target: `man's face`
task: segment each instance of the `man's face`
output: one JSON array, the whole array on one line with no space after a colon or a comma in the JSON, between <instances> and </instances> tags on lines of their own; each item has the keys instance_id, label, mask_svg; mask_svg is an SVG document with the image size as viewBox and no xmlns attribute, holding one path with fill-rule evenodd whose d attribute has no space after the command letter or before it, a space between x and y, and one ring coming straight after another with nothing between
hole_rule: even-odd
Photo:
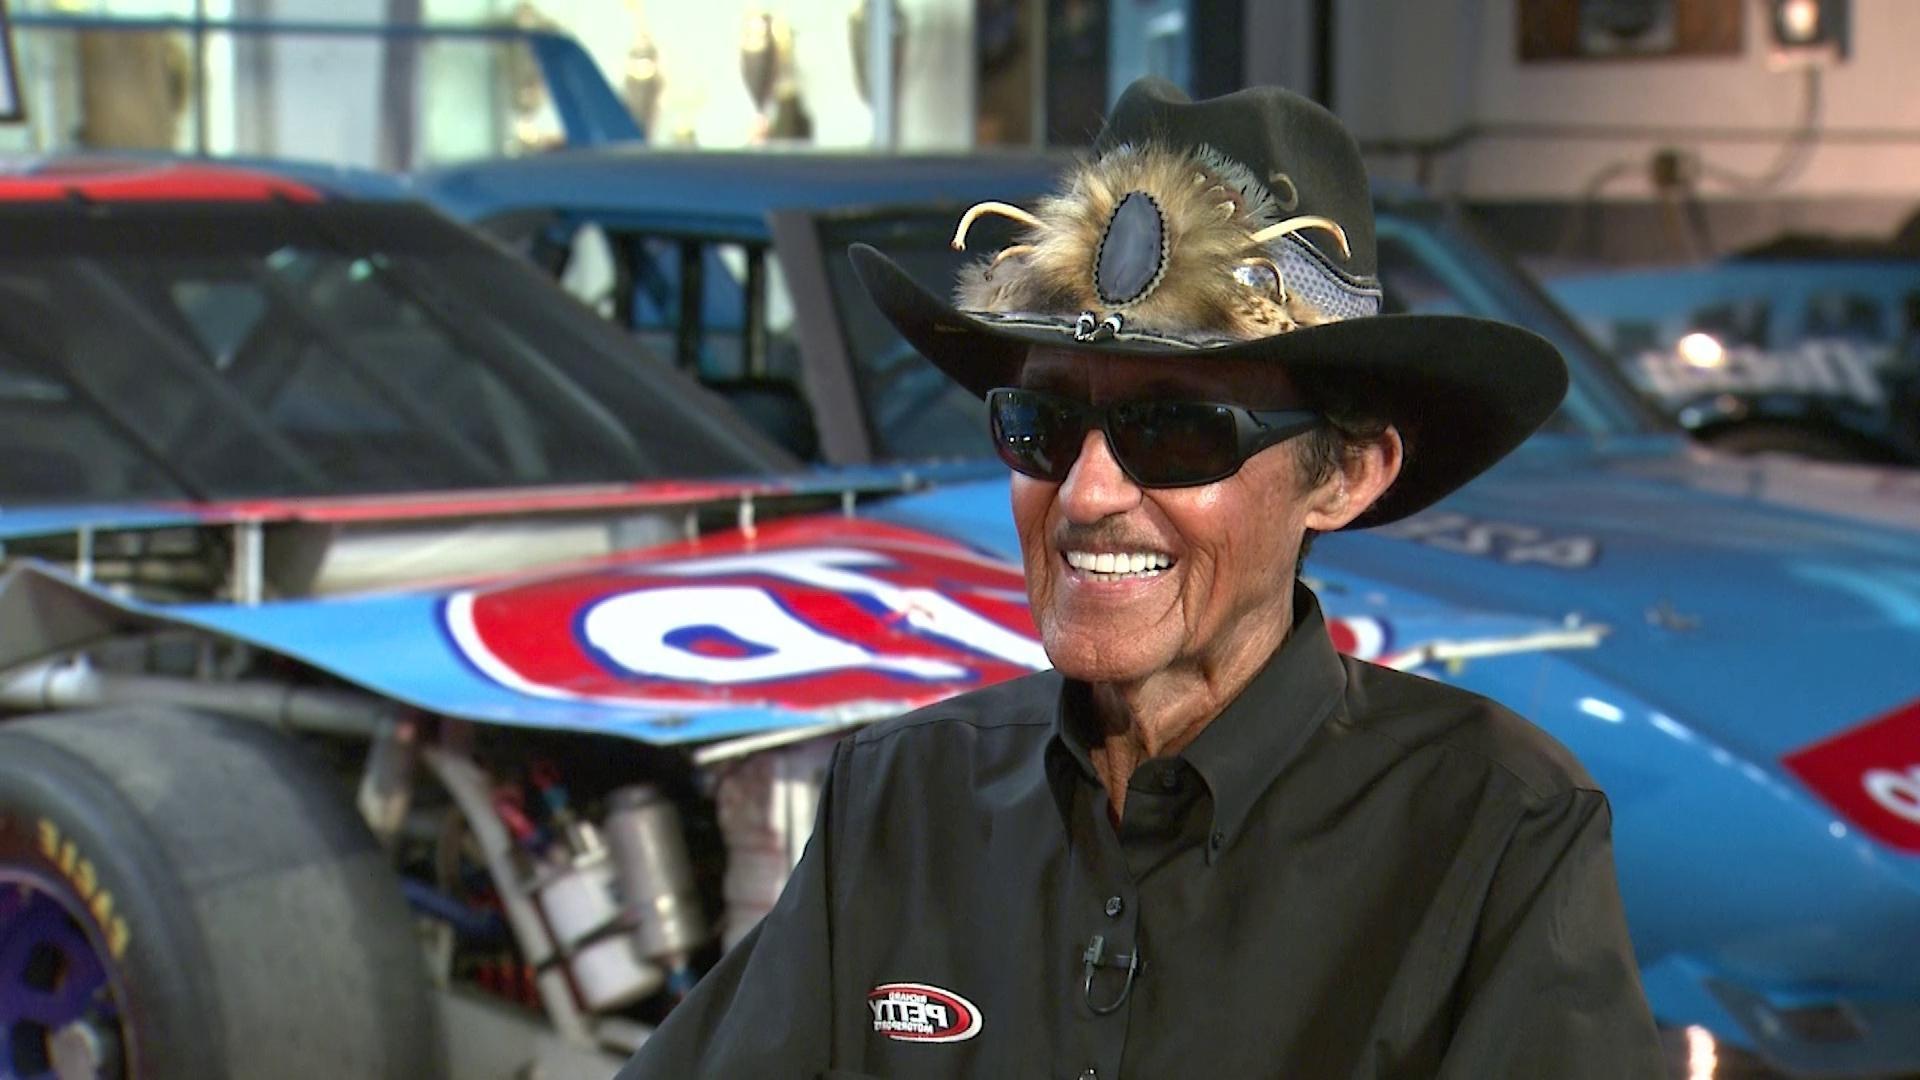
<instances>
[{"instance_id":1,"label":"man's face","mask_svg":"<svg viewBox=\"0 0 1920 1080\"><path fill-rule=\"evenodd\" d=\"M1012 478L1012 508L1022 547L1031 605L1048 656L1063 674L1086 681L1132 683L1178 665L1216 666L1236 648L1261 640L1269 649L1286 629L1295 560L1320 488L1303 492L1290 444L1266 448L1226 479L1199 487L1144 489L1131 482L1116 463L1101 431L1090 431L1070 474L1058 485L1016 473ZM1215 401L1262 409L1299 407L1298 393L1277 366L1256 361L1210 359L1187 362L1035 349L1022 371L1021 385L1095 403L1143 399ZM1145 556L1148 570L1133 573L1136 556Z\"/></svg>"}]
</instances>

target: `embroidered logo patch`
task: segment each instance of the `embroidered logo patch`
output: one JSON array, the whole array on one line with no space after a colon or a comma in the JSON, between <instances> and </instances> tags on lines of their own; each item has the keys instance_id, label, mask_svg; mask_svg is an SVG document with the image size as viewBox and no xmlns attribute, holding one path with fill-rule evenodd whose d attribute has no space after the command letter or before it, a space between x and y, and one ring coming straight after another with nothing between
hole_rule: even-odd
<instances>
[{"instance_id":1,"label":"embroidered logo patch","mask_svg":"<svg viewBox=\"0 0 1920 1080\"><path fill-rule=\"evenodd\" d=\"M957 1042L973 1038L982 1029L982 1019L978 1009L968 1000L950 991L929 985L914 983L889 983L876 986L869 993L868 1004L873 1016L873 1030L894 1040L941 1043Z\"/></svg>"}]
</instances>

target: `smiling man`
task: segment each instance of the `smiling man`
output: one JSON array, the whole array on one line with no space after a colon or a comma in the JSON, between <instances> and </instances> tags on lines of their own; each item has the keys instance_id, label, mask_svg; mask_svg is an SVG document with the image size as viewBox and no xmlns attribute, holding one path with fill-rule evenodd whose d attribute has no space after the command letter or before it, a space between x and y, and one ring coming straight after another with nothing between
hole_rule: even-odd
<instances>
[{"instance_id":1,"label":"smiling man","mask_svg":"<svg viewBox=\"0 0 1920 1080\"><path fill-rule=\"evenodd\" d=\"M1338 656L1297 566L1314 534L1393 521L1427 506L1498 460L1543 421L1565 392L1565 369L1551 345L1517 328L1456 316L1380 316L1367 183L1354 142L1330 114L1288 92L1261 88L1193 104L1164 82L1142 81L1123 95L1090 160L1034 210L984 203L963 218L955 244L981 212L1019 218L1025 233L963 274L954 304L926 292L880 253L856 247L853 260L882 310L922 353L987 401L995 448L1008 465L1032 611L1054 670L966 695L859 733L837 749L811 844L775 910L709 974L622 1074L631 1077L1653 1077L1663 1074L1614 884L1606 800L1566 750L1502 707L1454 688Z\"/></svg>"}]
</instances>

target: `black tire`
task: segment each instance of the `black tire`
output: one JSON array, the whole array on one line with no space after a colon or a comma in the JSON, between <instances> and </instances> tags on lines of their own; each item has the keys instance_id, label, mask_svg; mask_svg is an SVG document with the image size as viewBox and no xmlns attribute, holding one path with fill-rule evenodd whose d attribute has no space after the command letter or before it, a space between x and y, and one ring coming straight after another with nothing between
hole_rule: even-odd
<instances>
[{"instance_id":1,"label":"black tire","mask_svg":"<svg viewBox=\"0 0 1920 1080\"><path fill-rule=\"evenodd\" d=\"M1777 453L1821 462L1879 462L1886 456L1859 440L1811 428L1785 423L1756 422L1731 426L1701 436L1703 440L1716 449L1739 455Z\"/></svg>"},{"instance_id":2,"label":"black tire","mask_svg":"<svg viewBox=\"0 0 1920 1080\"><path fill-rule=\"evenodd\" d=\"M0 724L0 867L57 872L78 898L97 954L117 936L124 944L108 965L118 992L129 1077L299 1080L436 1077L445 1073L438 1018L409 913L383 854L316 755L290 737L256 725L162 707L60 714Z\"/></svg>"}]
</instances>

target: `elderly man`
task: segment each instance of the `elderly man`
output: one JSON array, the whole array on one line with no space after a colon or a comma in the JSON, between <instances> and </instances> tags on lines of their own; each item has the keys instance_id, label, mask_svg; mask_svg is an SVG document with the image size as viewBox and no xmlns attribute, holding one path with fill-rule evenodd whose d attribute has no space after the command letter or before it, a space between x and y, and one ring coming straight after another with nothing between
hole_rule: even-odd
<instances>
[{"instance_id":1,"label":"elderly man","mask_svg":"<svg viewBox=\"0 0 1920 1080\"><path fill-rule=\"evenodd\" d=\"M1018 218L1025 233L964 273L954 305L926 292L877 251L852 252L875 301L916 348L987 401L996 448L1008 465L1033 614L1054 671L975 692L861 732L838 747L813 840L777 907L670 1018L622 1075L641 1077L1637 1077L1661 1075L1655 1031L1640 989L1613 876L1607 801L1565 749L1499 705L1444 685L1337 656L1316 601L1294 572L1314 534L1393 520L1426 506L1505 455L1549 414L1565 391L1565 368L1550 344L1516 328L1458 316L1380 316L1368 188L1355 144L1333 117L1301 97L1268 88L1192 104L1165 82L1143 81L1123 95L1089 162L1032 211L989 202L962 219L957 245L982 212Z\"/></svg>"}]
</instances>

